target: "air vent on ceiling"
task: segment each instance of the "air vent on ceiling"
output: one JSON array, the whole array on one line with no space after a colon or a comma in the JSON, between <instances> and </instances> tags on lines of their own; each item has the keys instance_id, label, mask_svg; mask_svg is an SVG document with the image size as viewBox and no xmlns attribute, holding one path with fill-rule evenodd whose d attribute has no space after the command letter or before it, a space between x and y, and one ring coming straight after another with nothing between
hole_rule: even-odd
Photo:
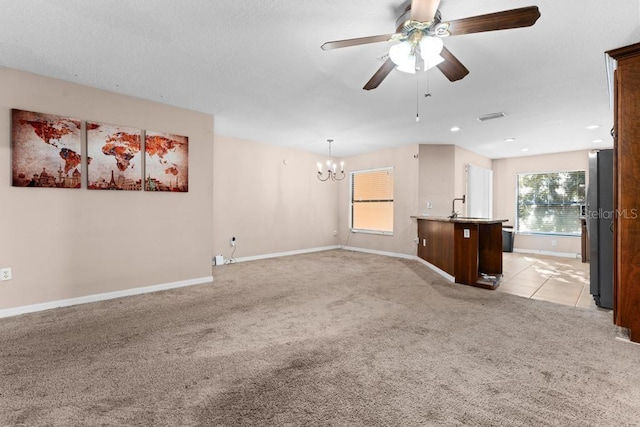
<instances>
[{"instance_id":1,"label":"air vent on ceiling","mask_svg":"<svg viewBox=\"0 0 640 427\"><path fill-rule=\"evenodd\" d=\"M482 122L495 119L501 118L506 116L507 115L503 112L499 112L497 113L493 113L478 117L477 120L481 121Z\"/></svg>"}]
</instances>

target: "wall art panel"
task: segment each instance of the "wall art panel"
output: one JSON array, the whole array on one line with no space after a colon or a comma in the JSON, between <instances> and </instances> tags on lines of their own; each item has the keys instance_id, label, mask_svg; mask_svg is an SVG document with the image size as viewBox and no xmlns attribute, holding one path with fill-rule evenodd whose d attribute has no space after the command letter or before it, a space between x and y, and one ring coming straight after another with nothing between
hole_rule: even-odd
<instances>
[{"instance_id":1,"label":"wall art panel","mask_svg":"<svg viewBox=\"0 0 640 427\"><path fill-rule=\"evenodd\" d=\"M81 121L77 119L55 115L12 109L12 185L18 187L77 188L81 188Z\"/></svg>"},{"instance_id":2,"label":"wall art panel","mask_svg":"<svg viewBox=\"0 0 640 427\"><path fill-rule=\"evenodd\" d=\"M150 191L188 192L188 137L166 133L150 131L146 131L145 138L145 190Z\"/></svg>"},{"instance_id":3,"label":"wall art panel","mask_svg":"<svg viewBox=\"0 0 640 427\"><path fill-rule=\"evenodd\" d=\"M86 127L87 131L88 173L88 188L102 190L142 190L142 177L141 130L134 128L91 122L87 122Z\"/></svg>"}]
</instances>

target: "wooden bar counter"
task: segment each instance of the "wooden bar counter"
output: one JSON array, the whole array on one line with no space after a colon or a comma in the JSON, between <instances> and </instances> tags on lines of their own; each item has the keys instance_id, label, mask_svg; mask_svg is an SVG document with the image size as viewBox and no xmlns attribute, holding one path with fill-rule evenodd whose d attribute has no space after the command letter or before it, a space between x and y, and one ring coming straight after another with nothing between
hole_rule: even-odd
<instances>
[{"instance_id":1,"label":"wooden bar counter","mask_svg":"<svg viewBox=\"0 0 640 427\"><path fill-rule=\"evenodd\" d=\"M459 217L454 218L423 216L411 216L417 219L418 237L418 257L454 277L455 282L463 284L491 289L497 288L502 276L502 223L509 220Z\"/></svg>"}]
</instances>

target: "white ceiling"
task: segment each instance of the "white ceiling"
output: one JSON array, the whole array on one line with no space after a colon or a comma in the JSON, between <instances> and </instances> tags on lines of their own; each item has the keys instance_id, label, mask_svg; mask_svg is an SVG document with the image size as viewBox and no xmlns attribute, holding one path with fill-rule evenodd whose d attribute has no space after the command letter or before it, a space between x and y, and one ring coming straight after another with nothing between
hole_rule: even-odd
<instances>
[{"instance_id":1,"label":"white ceiling","mask_svg":"<svg viewBox=\"0 0 640 427\"><path fill-rule=\"evenodd\" d=\"M440 8L444 21L537 4L542 16L533 27L445 38L445 45L471 72L465 79L451 84L437 69L417 77L393 71L377 90L363 91L362 87L381 64L391 42L326 51L319 49L322 42L394 32L396 19L407 3L400 0L301 1L297 0L2 0L0 19L0 65L215 115L215 133L326 154L326 139L334 138L333 153L340 157L411 143L451 143L492 158L508 157L612 146L609 131L612 125L604 51L640 41L640 0L442 0ZM506 118L480 123L477 116L503 111ZM458 133L449 132L453 125L463 128ZM584 129L594 123L602 126L595 130ZM421 121L415 121L417 100ZM425 97L428 76L430 97Z\"/></svg>"}]
</instances>

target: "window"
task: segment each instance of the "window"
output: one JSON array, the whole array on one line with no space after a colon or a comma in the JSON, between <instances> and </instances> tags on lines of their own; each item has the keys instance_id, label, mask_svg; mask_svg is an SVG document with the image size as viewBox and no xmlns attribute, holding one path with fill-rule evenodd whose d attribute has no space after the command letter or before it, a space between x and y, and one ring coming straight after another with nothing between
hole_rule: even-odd
<instances>
[{"instance_id":1,"label":"window","mask_svg":"<svg viewBox=\"0 0 640 427\"><path fill-rule=\"evenodd\" d=\"M517 174L517 232L565 235L581 235L581 206L585 204L585 171L524 174Z\"/></svg>"},{"instance_id":2,"label":"window","mask_svg":"<svg viewBox=\"0 0 640 427\"><path fill-rule=\"evenodd\" d=\"M351 227L352 231L374 232L388 234L393 234L393 210L394 202L393 198L394 190L393 178L394 172L392 167L374 170L351 172Z\"/></svg>"}]
</instances>

